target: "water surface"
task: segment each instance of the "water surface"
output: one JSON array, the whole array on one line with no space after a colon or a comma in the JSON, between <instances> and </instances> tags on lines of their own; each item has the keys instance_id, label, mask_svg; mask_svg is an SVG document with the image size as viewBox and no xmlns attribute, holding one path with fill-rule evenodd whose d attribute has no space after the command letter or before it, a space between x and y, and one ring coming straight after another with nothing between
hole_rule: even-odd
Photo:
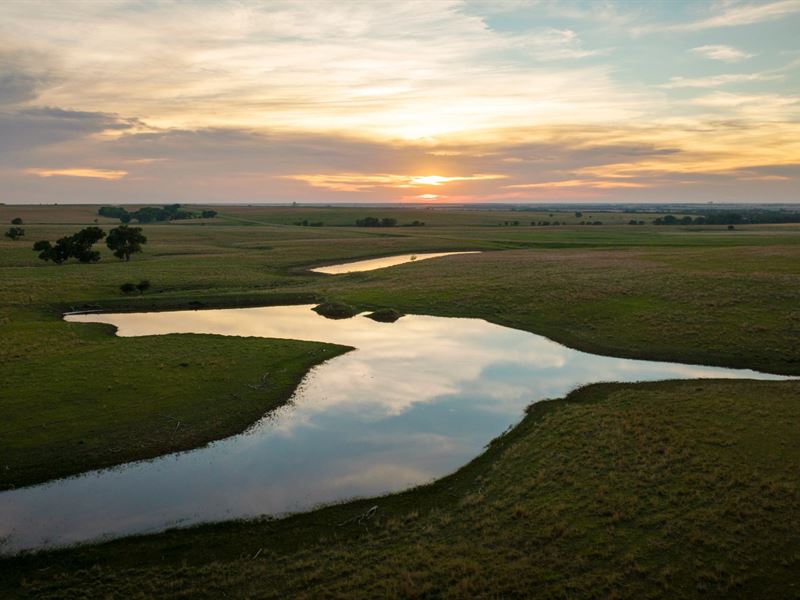
<instances>
[{"instance_id":1,"label":"water surface","mask_svg":"<svg viewBox=\"0 0 800 600\"><path fill-rule=\"evenodd\" d=\"M374 270L411 262L453 255L481 253L478 251L463 251L461 252L449 252L395 255L393 256L377 258L321 267L310 269L310 271L327 274L341 274Z\"/></svg>"},{"instance_id":2,"label":"water surface","mask_svg":"<svg viewBox=\"0 0 800 600\"><path fill-rule=\"evenodd\" d=\"M116 324L120 337L188 332L314 340L353 346L357 349L318 366L309 373L288 404L240 434L195 450L97 471L36 486L0 493L0 538L5 538L4 553L164 529L176 525L306 510L322 503L401 490L448 474L478 455L489 441L520 420L524 407L533 401L559 397L579 385L601 381L631 381L705 377L783 379L751 371L604 357L576 351L534 334L495 325L482 320L409 315L394 323L378 323L362 315L346 320L329 320L313 312L310 305L257 308L147 313L72 315L67 320Z\"/></svg>"}]
</instances>

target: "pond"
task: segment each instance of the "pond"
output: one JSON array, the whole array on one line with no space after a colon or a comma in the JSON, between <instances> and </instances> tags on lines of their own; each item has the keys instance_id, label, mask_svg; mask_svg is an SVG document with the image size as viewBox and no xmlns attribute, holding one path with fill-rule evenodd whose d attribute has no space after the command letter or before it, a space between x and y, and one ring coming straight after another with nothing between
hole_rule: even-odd
<instances>
[{"instance_id":1,"label":"pond","mask_svg":"<svg viewBox=\"0 0 800 600\"><path fill-rule=\"evenodd\" d=\"M287 405L254 424L246 432L190 451L124 465L0 494L0 546L5 553L160 530L202 522L304 511L325 503L401 490L449 474L482 452L487 443L520 420L528 403L562 396L579 385L602 381L637 381L695 377L784 379L751 371L605 357L572 350L544 337L474 319L408 315L393 323L379 323L361 315L346 320L328 320L304 305L237 309L67 316L68 321L116 324L120 336L196 333L299 339L337 343L357 348L312 369Z\"/></svg>"},{"instance_id":2,"label":"pond","mask_svg":"<svg viewBox=\"0 0 800 600\"><path fill-rule=\"evenodd\" d=\"M394 266L405 263L430 259L454 255L481 253L478 251L463 251L461 252L451 252L408 254L391 256L320 267L309 269L313 272L333 275L374 270Z\"/></svg>"}]
</instances>

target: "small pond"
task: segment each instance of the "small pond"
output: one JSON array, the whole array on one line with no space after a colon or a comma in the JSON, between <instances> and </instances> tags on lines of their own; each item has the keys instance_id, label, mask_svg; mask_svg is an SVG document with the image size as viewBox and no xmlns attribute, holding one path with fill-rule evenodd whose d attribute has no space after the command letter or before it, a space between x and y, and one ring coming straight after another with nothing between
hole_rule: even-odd
<instances>
[{"instance_id":1,"label":"small pond","mask_svg":"<svg viewBox=\"0 0 800 600\"><path fill-rule=\"evenodd\" d=\"M333 275L374 270L398 265L410 262L418 261L454 255L481 253L478 251L463 251L461 252L452 252L409 254L391 256L320 267L309 269L313 272Z\"/></svg>"},{"instance_id":2,"label":"small pond","mask_svg":"<svg viewBox=\"0 0 800 600\"><path fill-rule=\"evenodd\" d=\"M116 324L120 336L196 333L315 340L352 346L357 349L313 368L295 393L292 402L254 424L245 432L195 450L94 472L0 494L0 552L64 545L203 522L307 510L319 504L401 490L449 474L481 453L487 443L520 420L527 405L536 400L560 397L579 385L602 381L638 381L696 377L783 379L751 371L605 357L569 349L544 337L474 319L408 315L393 323L380 323L361 315L345 320L329 320L312 311L312 306L278 306L261 308L67 316L68 321Z\"/></svg>"}]
</instances>

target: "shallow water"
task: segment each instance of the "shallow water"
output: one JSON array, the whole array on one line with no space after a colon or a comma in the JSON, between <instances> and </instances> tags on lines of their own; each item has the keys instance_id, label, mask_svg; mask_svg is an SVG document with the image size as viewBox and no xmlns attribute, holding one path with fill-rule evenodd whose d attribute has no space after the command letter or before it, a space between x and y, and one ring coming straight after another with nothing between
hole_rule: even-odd
<instances>
[{"instance_id":1,"label":"shallow water","mask_svg":"<svg viewBox=\"0 0 800 600\"><path fill-rule=\"evenodd\" d=\"M386 257L364 260L341 264L327 266L310 269L311 271L321 273L333 275L374 270L411 262L453 255L481 253L478 251L465 251L463 252L452 252L430 253L397 255Z\"/></svg>"},{"instance_id":2,"label":"shallow water","mask_svg":"<svg viewBox=\"0 0 800 600\"><path fill-rule=\"evenodd\" d=\"M313 368L294 395L292 402L240 434L192 451L129 464L0 494L0 546L4 553L165 529L171 526L305 510L322 503L401 490L450 473L479 454L488 442L521 419L524 407L534 401L562 396L576 386L599 381L629 381L703 377L784 379L751 371L602 357L572 350L538 335L494 325L482 320L409 315L394 323L377 323L362 315L346 320L329 320L313 312L310 305L256 308L150 313L71 315L68 321L112 323L122 336L191 332L315 340L353 346L355 350Z\"/></svg>"}]
</instances>

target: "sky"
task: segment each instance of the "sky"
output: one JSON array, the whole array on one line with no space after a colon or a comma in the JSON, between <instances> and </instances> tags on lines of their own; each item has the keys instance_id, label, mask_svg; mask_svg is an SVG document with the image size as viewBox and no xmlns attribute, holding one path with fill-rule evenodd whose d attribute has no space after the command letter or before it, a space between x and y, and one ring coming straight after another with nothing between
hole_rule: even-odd
<instances>
[{"instance_id":1,"label":"sky","mask_svg":"<svg viewBox=\"0 0 800 600\"><path fill-rule=\"evenodd\" d=\"M673 2L508 0L346 1L22 1L0 2L0 203L206 203L309 202L545 203L564 202L800 202L800 0Z\"/></svg>"}]
</instances>

